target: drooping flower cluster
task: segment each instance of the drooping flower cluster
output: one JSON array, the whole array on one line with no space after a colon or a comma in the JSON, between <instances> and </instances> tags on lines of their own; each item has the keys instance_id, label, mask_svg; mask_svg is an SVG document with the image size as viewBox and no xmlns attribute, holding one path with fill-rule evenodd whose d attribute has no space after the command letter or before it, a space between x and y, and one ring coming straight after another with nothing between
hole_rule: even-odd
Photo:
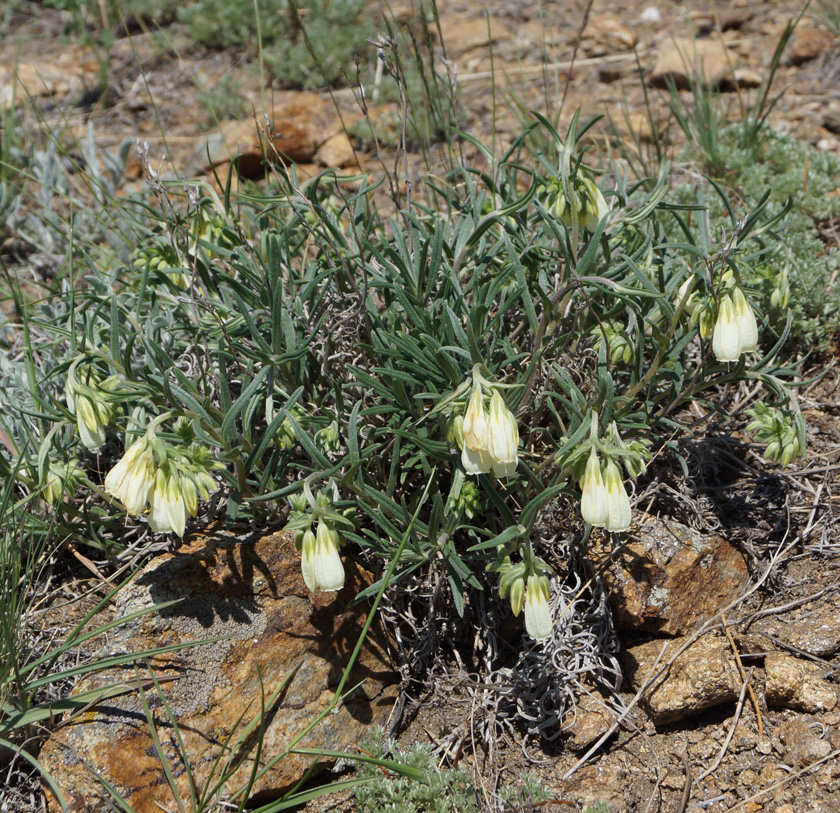
<instances>
[{"instance_id":1,"label":"drooping flower cluster","mask_svg":"<svg viewBox=\"0 0 840 813\"><path fill-rule=\"evenodd\" d=\"M723 294L720 300L717 320L714 327L713 338L713 350L719 362L736 362L743 353L755 350L758 343L758 328L755 314L740 288L736 286L728 293Z\"/></svg>"},{"instance_id":2,"label":"drooping flower cluster","mask_svg":"<svg viewBox=\"0 0 840 813\"><path fill-rule=\"evenodd\" d=\"M713 352L719 362L737 362L742 354L756 350L758 345L758 326L755 313L731 271L727 270L721 280L721 291L716 311L714 302L710 294L704 296L692 290L696 282L695 276L689 277L681 286L677 295L677 302L684 302L684 310L698 325L700 336L706 340L711 332Z\"/></svg>"},{"instance_id":3,"label":"drooping flower cluster","mask_svg":"<svg viewBox=\"0 0 840 813\"><path fill-rule=\"evenodd\" d=\"M196 516L199 498L206 500L217 487L209 471L219 465L212 460L209 450L194 443L182 448L166 443L154 435L154 429L151 425L146 434L133 443L105 478L105 490L122 502L128 514L139 516L145 513L148 503L148 521L150 529L156 533L174 533L183 537L187 516Z\"/></svg>"},{"instance_id":4,"label":"drooping flower cluster","mask_svg":"<svg viewBox=\"0 0 840 813\"><path fill-rule=\"evenodd\" d=\"M464 414L455 418L455 436L462 450L461 459L465 471L470 474L483 474L491 471L498 477L511 476L517 469L519 436L516 418L506 404L499 390L483 380L478 372L474 370L473 381L468 402ZM487 389L491 389L489 411L485 406Z\"/></svg>"},{"instance_id":5,"label":"drooping flower cluster","mask_svg":"<svg viewBox=\"0 0 840 813\"><path fill-rule=\"evenodd\" d=\"M580 484L582 489L581 504L581 513L584 520L595 527L604 527L610 531L619 532L628 530L631 522L631 507L618 466L610 459L603 466L594 447L590 453L585 472Z\"/></svg>"},{"instance_id":6,"label":"drooping flower cluster","mask_svg":"<svg viewBox=\"0 0 840 813\"><path fill-rule=\"evenodd\" d=\"M284 530L294 532L296 548L301 552L301 569L304 582L311 592L333 592L342 589L345 583L345 571L339 552L344 542L337 529L342 526L352 528L352 523L344 513L338 511L332 506L330 496L325 489L314 496L307 480L303 484L303 492L288 498L292 508Z\"/></svg>"},{"instance_id":7,"label":"drooping flower cluster","mask_svg":"<svg viewBox=\"0 0 840 813\"><path fill-rule=\"evenodd\" d=\"M575 215L580 226L592 232L596 230L600 222L610 211L602 192L593 179L579 169L575 177L569 181L568 194L562 180L559 176L550 180L542 190L545 194L547 208L562 222L569 228L573 228Z\"/></svg>"},{"instance_id":8,"label":"drooping flower cluster","mask_svg":"<svg viewBox=\"0 0 840 813\"><path fill-rule=\"evenodd\" d=\"M550 586L547 574L551 570L543 561L533 555L528 544L524 549L526 560L512 565L509 556L505 556L502 561L492 568L499 572L499 593L501 598L509 597L512 613L518 617L524 605L525 613L524 619L526 632L533 640L541 640L550 636L553 628L553 622L549 605Z\"/></svg>"},{"instance_id":9,"label":"drooping flower cluster","mask_svg":"<svg viewBox=\"0 0 840 813\"><path fill-rule=\"evenodd\" d=\"M301 543L301 568L304 581L308 589L312 592L322 591L327 592L337 591L344 587L345 579L345 572L339 553L341 540L337 531L323 518L317 525L317 532L308 529L303 533Z\"/></svg>"}]
</instances>

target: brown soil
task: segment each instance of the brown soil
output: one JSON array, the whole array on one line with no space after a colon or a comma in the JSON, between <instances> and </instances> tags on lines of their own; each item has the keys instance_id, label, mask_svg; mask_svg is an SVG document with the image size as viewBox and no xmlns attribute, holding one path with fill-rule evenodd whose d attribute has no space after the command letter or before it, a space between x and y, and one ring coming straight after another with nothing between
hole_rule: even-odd
<instances>
[{"instance_id":1,"label":"brown soil","mask_svg":"<svg viewBox=\"0 0 840 813\"><path fill-rule=\"evenodd\" d=\"M780 538L798 541L773 571L766 588L729 617L759 700L760 715L746 702L731 740L726 739L736 714L732 705L656 729L638 704L607 743L572 772L582 755L563 746L563 740L543 746L512 729L490 752L477 738L476 674L455 664L406 710L402 740L432 742L446 765L456 761L474 768L481 788L514 783L526 768L534 770L556 799L538 809L567 812L603 800L611 811L775 811L789 813L840 811L840 760L835 756L807 771L806 763L789 763L791 720L803 720L836 750L840 745L840 709L813 718L788 709L768 709L761 699L763 652L780 648L767 629L738 623L760 610L786 605L772 617L781 625L839 608L840 558L835 511L840 430L836 372L801 396L810 432L810 460L783 471L767 466L753 454L733 477L726 492L712 491L691 525L718 529L749 553L754 579L764 571ZM627 34L637 37L636 54L647 76L659 50L671 34L723 36L739 66L766 77L769 61L786 21L801 8L785 1L713 3L702 0L631 0L610 6L597 2L581 38L584 4L529 0L489 4L493 49L488 48L485 4L476 0L439 4L447 59L459 82L460 126L487 144L508 142L520 132L522 122L509 101L559 117L561 132L579 107L584 118L606 112L625 133L629 122L644 138L645 94ZM0 66L33 60L42 66L73 56L51 93L33 99L30 125L58 130L67 126L80 137L91 122L98 146L113 150L125 137L149 142L152 165L190 178L202 163L204 138L215 126L199 91L210 92L226 76L241 90L246 109L265 110L274 91L261 86L252 55L234 51L208 52L187 47L184 30L171 26L168 41L152 31L116 39L109 52L107 93L98 85L98 63L89 50L63 37L67 16L36 3L21 2L13 13ZM819 147L839 152L840 91L837 43L808 32L797 34L774 84L784 92L770 118L772 125ZM690 510L660 496L646 507L685 520ZM347 795L311 803L306 810L354 810ZM650 90L653 120L667 121L667 93ZM594 130L598 144L615 154L615 142L606 118ZM344 89L331 96L346 114L357 111L352 93ZM727 94L733 119L756 91ZM839 652L820 660L830 680L838 682ZM134 158L128 167L135 185L143 184L140 162ZM363 168L376 172L379 165L371 154L363 157ZM655 5L661 20L645 21L642 13ZM702 782L692 778L702 775L722 753L719 765ZM747 506L751 525L735 521ZM632 704L633 692L621 691L621 703ZM806 18L800 27L814 29L819 21ZM491 93L491 74L504 92ZM612 11L620 30L602 14ZM397 7L397 17L408 17L408 8Z\"/></svg>"}]
</instances>

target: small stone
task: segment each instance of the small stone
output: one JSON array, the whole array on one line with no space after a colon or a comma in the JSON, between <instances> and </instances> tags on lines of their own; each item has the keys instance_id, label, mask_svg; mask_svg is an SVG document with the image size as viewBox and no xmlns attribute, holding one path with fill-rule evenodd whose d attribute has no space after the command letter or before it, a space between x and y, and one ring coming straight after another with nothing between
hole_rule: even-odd
<instances>
[{"instance_id":1,"label":"small stone","mask_svg":"<svg viewBox=\"0 0 840 813\"><path fill-rule=\"evenodd\" d=\"M490 16L488 33L488 20L482 19L478 25L475 19L447 19L444 29L445 39L449 42L457 42L461 53L481 49L486 51L491 43L495 44L501 40L509 40L512 36L510 27L505 21L498 17Z\"/></svg>"},{"instance_id":2,"label":"small stone","mask_svg":"<svg viewBox=\"0 0 840 813\"><path fill-rule=\"evenodd\" d=\"M757 752L763 755L769 755L772 751L772 743L769 737L765 735L759 738L755 747Z\"/></svg>"},{"instance_id":3,"label":"small stone","mask_svg":"<svg viewBox=\"0 0 840 813\"><path fill-rule=\"evenodd\" d=\"M689 89L692 84L701 83L714 87L725 85L731 76L730 62L726 48L717 38L692 40L688 38L673 37L665 40L659 46L655 65L648 79L650 86L666 88L670 78L679 89Z\"/></svg>"},{"instance_id":4,"label":"small stone","mask_svg":"<svg viewBox=\"0 0 840 813\"><path fill-rule=\"evenodd\" d=\"M583 38L592 40L592 45L587 47L587 51L595 55L611 54L632 49L638 42L638 35L624 26L617 15L613 13L601 13L591 15Z\"/></svg>"},{"instance_id":5,"label":"small stone","mask_svg":"<svg viewBox=\"0 0 840 813\"><path fill-rule=\"evenodd\" d=\"M673 664L660 676L646 692L643 702L655 724L660 725L682 719L719 705L734 702L740 690L741 680L727 640L719 636L704 635L677 658ZM623 656L633 688L637 691L644 685L654 670L654 665L663 648L662 640L656 640L627 649ZM686 641L683 637L669 641L655 671L659 670Z\"/></svg>"},{"instance_id":6,"label":"small stone","mask_svg":"<svg viewBox=\"0 0 840 813\"><path fill-rule=\"evenodd\" d=\"M748 801L745 806L745 810L751 813L755 813L763 809L762 805L758 803L753 801Z\"/></svg>"},{"instance_id":7,"label":"small stone","mask_svg":"<svg viewBox=\"0 0 840 813\"><path fill-rule=\"evenodd\" d=\"M809 713L815 713L834 710L838 705L838 689L822 678L823 668L818 665L781 653L769 653L765 659L766 684L765 689L765 698L769 706L781 706Z\"/></svg>"},{"instance_id":8,"label":"small stone","mask_svg":"<svg viewBox=\"0 0 840 813\"><path fill-rule=\"evenodd\" d=\"M356 162L353 147L346 133L342 132L330 137L323 143L314 156L317 163L324 167L331 168L345 168L355 166Z\"/></svg>"},{"instance_id":9,"label":"small stone","mask_svg":"<svg viewBox=\"0 0 840 813\"><path fill-rule=\"evenodd\" d=\"M648 6L641 12L640 19L642 22L654 24L662 22L662 16L657 6Z\"/></svg>"},{"instance_id":10,"label":"small stone","mask_svg":"<svg viewBox=\"0 0 840 813\"><path fill-rule=\"evenodd\" d=\"M836 42L836 37L828 31L814 28L805 28L797 27L785 52L784 57L787 64L798 66L815 59L824 51L832 47Z\"/></svg>"},{"instance_id":11,"label":"small stone","mask_svg":"<svg viewBox=\"0 0 840 813\"><path fill-rule=\"evenodd\" d=\"M799 717L782 723L777 732L776 737L780 745L780 751L784 760L787 764L801 768L812 764L827 756L832 750L829 742L819 737L817 733L817 726L812 727L809 723L817 723L813 718L805 717Z\"/></svg>"},{"instance_id":12,"label":"small stone","mask_svg":"<svg viewBox=\"0 0 840 813\"><path fill-rule=\"evenodd\" d=\"M826 138L818 140L815 146L818 150L828 152L836 152L840 147L840 141L835 138Z\"/></svg>"},{"instance_id":13,"label":"small stone","mask_svg":"<svg viewBox=\"0 0 840 813\"><path fill-rule=\"evenodd\" d=\"M573 750L582 750L588 747L603 735L613 723L615 715L610 712L603 702L584 694L576 698L576 708L568 713L563 726L563 733L567 736L566 745Z\"/></svg>"},{"instance_id":14,"label":"small stone","mask_svg":"<svg viewBox=\"0 0 840 813\"><path fill-rule=\"evenodd\" d=\"M735 82L740 88L749 89L761 87L763 80L762 75L753 70L742 68L737 68L734 72Z\"/></svg>"}]
</instances>

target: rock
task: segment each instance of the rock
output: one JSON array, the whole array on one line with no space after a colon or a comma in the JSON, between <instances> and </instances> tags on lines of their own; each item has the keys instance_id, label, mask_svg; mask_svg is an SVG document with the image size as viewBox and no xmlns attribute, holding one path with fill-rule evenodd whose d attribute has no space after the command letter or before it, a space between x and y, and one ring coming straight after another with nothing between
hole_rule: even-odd
<instances>
[{"instance_id":1,"label":"rock","mask_svg":"<svg viewBox=\"0 0 840 813\"><path fill-rule=\"evenodd\" d=\"M769 653L765 659L765 669L766 675L765 698L769 706L780 706L794 709L808 713L814 713L834 710L840 701L837 688L822 678L825 668L782 653Z\"/></svg>"},{"instance_id":2,"label":"rock","mask_svg":"<svg viewBox=\"0 0 840 813\"><path fill-rule=\"evenodd\" d=\"M54 58L46 58L36 61L22 61L15 64L13 47L7 48L5 53L11 58L9 65L0 65L0 109L8 109L14 103L19 104L29 97L36 98L46 96L61 98L72 92L80 91L88 85L96 81L97 62L92 53L84 47L67 45L61 54Z\"/></svg>"},{"instance_id":3,"label":"rock","mask_svg":"<svg viewBox=\"0 0 840 813\"><path fill-rule=\"evenodd\" d=\"M458 48L461 53L478 49L487 49L490 43L495 43L500 40L511 38L511 30L507 23L498 17L489 16L489 37L488 33L488 19L477 21L473 18L463 19L455 19L447 18L443 26L444 37L447 42L458 43Z\"/></svg>"},{"instance_id":4,"label":"rock","mask_svg":"<svg viewBox=\"0 0 840 813\"><path fill-rule=\"evenodd\" d=\"M824 51L832 47L837 41L836 37L828 31L822 29L797 27L785 52L784 59L787 64L798 66L815 59Z\"/></svg>"},{"instance_id":5,"label":"rock","mask_svg":"<svg viewBox=\"0 0 840 813\"><path fill-rule=\"evenodd\" d=\"M565 743L571 750L582 750L588 748L607 731L615 719L615 715L608 709L603 701L585 694L576 698L575 708L569 711L563 725L563 732L567 737Z\"/></svg>"},{"instance_id":6,"label":"rock","mask_svg":"<svg viewBox=\"0 0 840 813\"><path fill-rule=\"evenodd\" d=\"M702 535L678 523L641 514L628 542L615 554L606 546L593 546L591 556L608 590L617 628L650 631L661 635L680 636L693 632L722 608L739 596L749 578L745 557L722 537Z\"/></svg>"},{"instance_id":7,"label":"rock","mask_svg":"<svg viewBox=\"0 0 840 813\"><path fill-rule=\"evenodd\" d=\"M749 69L739 68L734 71L735 82L741 89L748 89L757 88L761 86L764 78L757 72Z\"/></svg>"},{"instance_id":8,"label":"rock","mask_svg":"<svg viewBox=\"0 0 840 813\"><path fill-rule=\"evenodd\" d=\"M227 737L235 738L260 713L262 684L268 699L290 675L291 682L267 714L262 763L276 756L329 704L366 618L366 604L351 608L348 604L371 579L353 563L346 561L347 585L337 593L309 595L300 573L300 558L288 533L274 533L246 543L225 534L196 540L176 553L154 559L116 598L117 617L175 598L179 603L116 628L100 656L219 636L224 640L155 657L152 666L160 682L183 739L183 754L167 712L154 690L146 690L161 745L172 769L180 798L189 800L187 760L201 789L210 781L215 759ZM156 813L176 806L136 690L92 707L81 717L57 730L41 751L41 760L76 810L105 810L107 794L91 771L96 770L113 785L137 813ZM383 637L378 630L368 637L348 687L364 681L347 702L300 741L299 746L349 750L391 706L398 680L387 659ZM252 792L267 800L292 786L303 774L312 759L301 754L285 757L255 783ZM84 678L75 689L78 693L110 682L135 682L133 667ZM231 789L245 782L254 762L254 736L242 748L243 763L227 786ZM140 675L148 679L148 669L141 664Z\"/></svg>"},{"instance_id":9,"label":"rock","mask_svg":"<svg viewBox=\"0 0 840 813\"><path fill-rule=\"evenodd\" d=\"M823 117L822 125L825 129L834 134L840 134L840 111L836 110L832 110L825 113Z\"/></svg>"},{"instance_id":10,"label":"rock","mask_svg":"<svg viewBox=\"0 0 840 813\"><path fill-rule=\"evenodd\" d=\"M329 102L314 93L306 91L276 92L268 128L265 127L265 116L257 115L255 119L242 121L234 120L222 123L218 133L212 135L200 145L198 155L200 171L204 172L227 163L237 156L237 170L245 177L256 177L263 173L264 164L280 161L301 164L312 163L319 148L331 138L343 132L340 120Z\"/></svg>"},{"instance_id":11,"label":"rock","mask_svg":"<svg viewBox=\"0 0 840 813\"><path fill-rule=\"evenodd\" d=\"M733 702L738 696L741 686L741 680L727 640L720 636L705 635L689 647L654 683L647 691L643 703L656 726L673 722L722 704ZM666 649L654 670L654 665L663 647L663 641L656 640L628 648L624 656L625 665L634 690L640 689L652 674L660 669L684 643L685 639L678 638L667 643Z\"/></svg>"},{"instance_id":12,"label":"rock","mask_svg":"<svg viewBox=\"0 0 840 813\"><path fill-rule=\"evenodd\" d=\"M689 38L675 37L663 40L659 47L655 65L648 78L649 85L666 89L670 78L678 89L689 89L692 83L702 82L712 87L724 86L730 81L731 73L730 62L726 48L718 38L693 40Z\"/></svg>"},{"instance_id":13,"label":"rock","mask_svg":"<svg viewBox=\"0 0 840 813\"><path fill-rule=\"evenodd\" d=\"M357 165L352 144L346 133L342 132L330 137L321 145L314 157L316 162L325 168L345 168Z\"/></svg>"},{"instance_id":14,"label":"rock","mask_svg":"<svg viewBox=\"0 0 840 813\"><path fill-rule=\"evenodd\" d=\"M618 52L630 50L636 46L639 40L638 35L623 25L617 15L613 13L591 14L586 28L583 33L582 46L586 53L592 56L601 56Z\"/></svg>"},{"instance_id":15,"label":"rock","mask_svg":"<svg viewBox=\"0 0 840 813\"><path fill-rule=\"evenodd\" d=\"M783 761L790 766L798 768L806 767L816 762L831 753L831 745L827 740L820 737L818 732L823 728L814 718L797 717L781 724L776 732L774 745L782 757Z\"/></svg>"},{"instance_id":16,"label":"rock","mask_svg":"<svg viewBox=\"0 0 840 813\"><path fill-rule=\"evenodd\" d=\"M786 624L769 622L764 626L756 627L756 629L766 629L782 642L817 657L828 658L840 650L840 607L822 605L811 612L805 613L803 618L794 620Z\"/></svg>"},{"instance_id":17,"label":"rock","mask_svg":"<svg viewBox=\"0 0 840 813\"><path fill-rule=\"evenodd\" d=\"M564 797L571 797L577 804L577 809L606 809L610 811L627 811L626 795L628 779L628 767L603 759L594 764L590 763L583 766L568 780L559 784L558 791Z\"/></svg>"},{"instance_id":18,"label":"rock","mask_svg":"<svg viewBox=\"0 0 840 813\"><path fill-rule=\"evenodd\" d=\"M202 173L224 165L236 159L238 172L244 177L255 177L264 171L264 154L256 124L252 121L231 120L221 123L218 133L212 134L202 143L198 157Z\"/></svg>"},{"instance_id":19,"label":"rock","mask_svg":"<svg viewBox=\"0 0 840 813\"><path fill-rule=\"evenodd\" d=\"M660 23L662 20L662 16L657 6L648 6L640 13L640 20L643 22L653 24Z\"/></svg>"}]
</instances>

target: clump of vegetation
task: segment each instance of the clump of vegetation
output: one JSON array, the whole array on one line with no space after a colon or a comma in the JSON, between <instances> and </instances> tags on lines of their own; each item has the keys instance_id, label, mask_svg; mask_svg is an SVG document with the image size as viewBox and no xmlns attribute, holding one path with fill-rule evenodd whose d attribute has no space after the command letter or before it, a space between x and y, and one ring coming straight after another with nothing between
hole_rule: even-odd
<instances>
[{"instance_id":1,"label":"clump of vegetation","mask_svg":"<svg viewBox=\"0 0 840 813\"><path fill-rule=\"evenodd\" d=\"M461 813L476 813L480 810L478 792L469 773L463 769L438 769L431 747L423 743L401 748L394 740L384 737L382 730L377 727L361 745L363 751L378 759L392 759L422 772L423 781L419 782L385 772L375 764L365 762L359 763L358 772L362 781L354 790L357 809L362 813L450 813L455 810Z\"/></svg>"},{"instance_id":2,"label":"clump of vegetation","mask_svg":"<svg viewBox=\"0 0 840 813\"><path fill-rule=\"evenodd\" d=\"M318 87L327 84L345 84L353 79L352 67L354 55L362 56L369 50L365 41L376 33L373 17L365 12L365 0L308 0L298 3L291 0L269 0L261 5L258 22L252 0L199 0L178 10L179 19L188 25L192 36L197 42L214 47L240 47L256 51L257 44L261 46L260 57L276 80L282 85L290 87Z\"/></svg>"},{"instance_id":3,"label":"clump of vegetation","mask_svg":"<svg viewBox=\"0 0 840 813\"><path fill-rule=\"evenodd\" d=\"M747 283L763 291L769 306L767 313L770 325L780 334L785 328L788 312L791 316L790 339L802 347L822 347L840 324L840 287L837 280L840 258L838 246L828 245L821 239L817 223L834 220L840 212L840 159L830 153L822 152L787 135L765 128L759 134L759 147L742 145L742 125L733 125L720 130L719 141L726 156L726 183L713 186L693 183L676 186L673 193L675 202L686 204L700 203L708 208L708 230L713 236L733 227L760 204L764 252L746 273ZM684 152L681 157L688 161L690 153Z\"/></svg>"}]
</instances>

